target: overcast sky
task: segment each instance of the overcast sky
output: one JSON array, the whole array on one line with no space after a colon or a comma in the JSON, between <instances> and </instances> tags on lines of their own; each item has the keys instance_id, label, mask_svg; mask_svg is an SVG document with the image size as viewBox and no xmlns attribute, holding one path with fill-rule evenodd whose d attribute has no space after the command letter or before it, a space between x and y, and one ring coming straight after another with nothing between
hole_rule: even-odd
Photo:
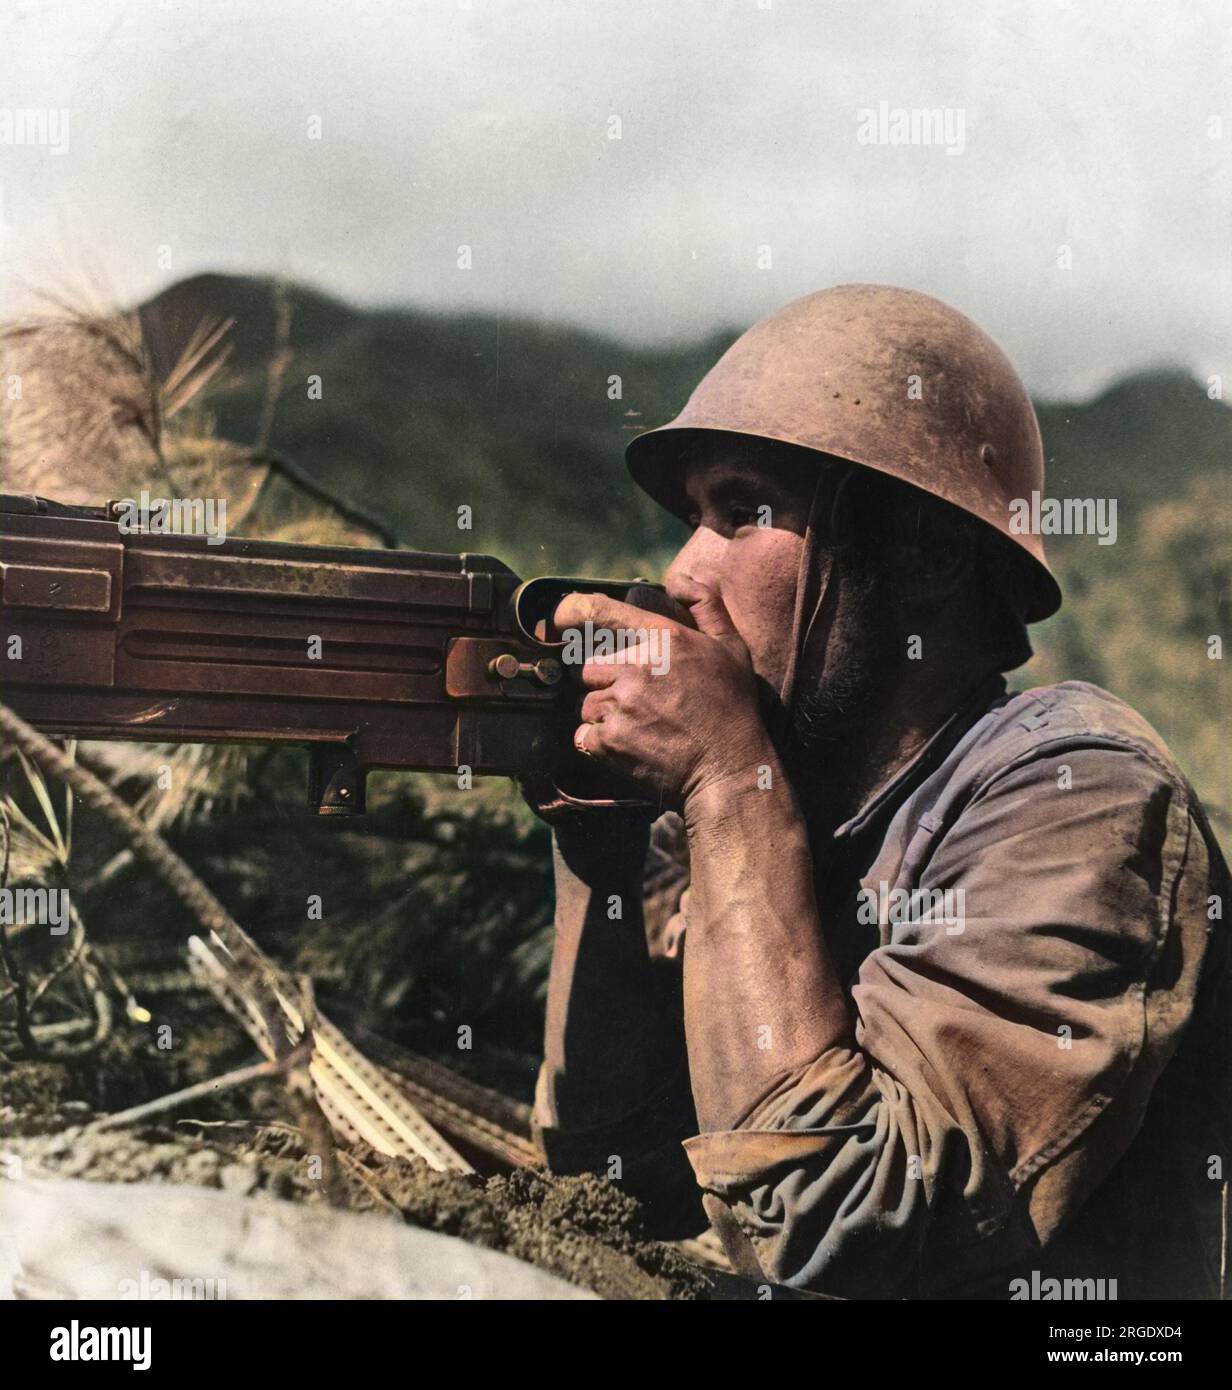
<instances>
[{"instance_id":1,"label":"overcast sky","mask_svg":"<svg viewBox=\"0 0 1232 1390\"><path fill-rule=\"evenodd\" d=\"M1126 370L1172 360L1231 380L1229 319L1232 314L1232 0L970 0L400 0L0 0L0 256L9 273L35 285L91 279L125 302L201 269L281 274L362 303L486 309L569 321L638 341L678 340L749 321L811 289L857 279L909 285L941 296L974 316L1007 348L1035 393L1080 398ZM898 110L949 109L949 146L879 143ZM41 144L17 144L19 110L68 111L67 137L53 118ZM459 269L459 246L470 246L471 269Z\"/></svg>"}]
</instances>

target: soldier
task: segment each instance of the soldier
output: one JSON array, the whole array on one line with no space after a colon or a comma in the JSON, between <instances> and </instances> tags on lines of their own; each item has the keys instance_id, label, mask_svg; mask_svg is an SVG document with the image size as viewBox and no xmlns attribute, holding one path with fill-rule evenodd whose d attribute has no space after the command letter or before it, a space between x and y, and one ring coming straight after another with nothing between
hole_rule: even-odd
<instances>
[{"instance_id":1,"label":"soldier","mask_svg":"<svg viewBox=\"0 0 1232 1390\"><path fill-rule=\"evenodd\" d=\"M1020 1278L1116 1279L1117 1296L1219 1297L1226 1246L1230 997L1224 864L1197 799L1156 731L1116 697L1080 681L1008 694L1004 675L1030 656L1027 628L1061 604L1040 538L1010 524L1034 491L1044 494L1044 462L1035 412L1008 359L968 318L920 293L858 284L807 296L755 326L712 368L677 419L632 441L627 460L636 482L693 528L665 581L692 621L674 624L596 595L570 595L557 612L558 627L666 628L671 662L589 661L576 747L603 766L631 775L684 820L690 884L670 922L642 907L649 831L630 814L556 819L557 933L535 1118L553 1170L611 1172L647 1202L662 1232L687 1230L701 1201L737 1269L753 1276L843 1296L1014 1297Z\"/></svg>"}]
</instances>

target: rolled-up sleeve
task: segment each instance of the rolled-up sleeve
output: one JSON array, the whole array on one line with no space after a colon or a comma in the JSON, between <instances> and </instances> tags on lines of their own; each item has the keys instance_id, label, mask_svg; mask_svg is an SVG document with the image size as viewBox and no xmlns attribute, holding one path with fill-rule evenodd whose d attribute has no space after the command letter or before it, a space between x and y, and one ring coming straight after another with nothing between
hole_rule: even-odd
<instances>
[{"instance_id":1,"label":"rolled-up sleeve","mask_svg":"<svg viewBox=\"0 0 1232 1390\"><path fill-rule=\"evenodd\" d=\"M946 821L926 828L932 842L907 888L950 891L960 919L883 924L883 944L866 956L852 991L857 1017L853 1046L828 1051L778 1084L732 1132L702 1134L685 1145L712 1220L744 1272L845 1296L889 1296L976 1286L1040 1247L1111 1168L1138 1128L1151 1089L1188 1019L1205 939L1202 932L1174 930L1174 905L1192 831L1186 788L1139 751L1106 745L1040 749L977 785Z\"/></svg>"}]
</instances>

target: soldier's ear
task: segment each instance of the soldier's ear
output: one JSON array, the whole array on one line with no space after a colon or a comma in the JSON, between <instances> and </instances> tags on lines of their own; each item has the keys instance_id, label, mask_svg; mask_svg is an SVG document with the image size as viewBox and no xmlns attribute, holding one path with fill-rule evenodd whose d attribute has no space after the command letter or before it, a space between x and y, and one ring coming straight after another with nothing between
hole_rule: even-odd
<instances>
[{"instance_id":1,"label":"soldier's ear","mask_svg":"<svg viewBox=\"0 0 1232 1390\"><path fill-rule=\"evenodd\" d=\"M975 557L972 549L961 536L954 536L943 543L914 540L888 546L885 561L895 590L905 607L926 610L942 606L970 582L975 566Z\"/></svg>"},{"instance_id":2,"label":"soldier's ear","mask_svg":"<svg viewBox=\"0 0 1232 1390\"><path fill-rule=\"evenodd\" d=\"M978 565L978 542L972 524L948 504L869 470L856 470L836 507L836 516L843 529L835 533L853 538L888 583L896 601L910 610L923 610L942 606L972 579Z\"/></svg>"}]
</instances>

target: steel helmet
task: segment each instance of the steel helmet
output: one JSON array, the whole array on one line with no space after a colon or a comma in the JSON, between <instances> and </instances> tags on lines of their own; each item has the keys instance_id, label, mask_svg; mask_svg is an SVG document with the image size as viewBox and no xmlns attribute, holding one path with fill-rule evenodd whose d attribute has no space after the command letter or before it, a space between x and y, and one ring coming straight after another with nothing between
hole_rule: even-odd
<instances>
[{"instance_id":1,"label":"steel helmet","mask_svg":"<svg viewBox=\"0 0 1232 1390\"><path fill-rule=\"evenodd\" d=\"M887 286L852 283L813 293L789 304L745 332L706 375L674 421L634 438L625 455L635 482L677 516L686 513L680 458L702 431L730 433L802 446L895 477L951 504L991 526L1029 557L1026 622L1041 621L1060 607L1061 593L1048 567L1040 535L1010 530L1011 502L1044 490L1044 458L1036 414L1014 367L993 341L968 318L929 295Z\"/></svg>"}]
</instances>

